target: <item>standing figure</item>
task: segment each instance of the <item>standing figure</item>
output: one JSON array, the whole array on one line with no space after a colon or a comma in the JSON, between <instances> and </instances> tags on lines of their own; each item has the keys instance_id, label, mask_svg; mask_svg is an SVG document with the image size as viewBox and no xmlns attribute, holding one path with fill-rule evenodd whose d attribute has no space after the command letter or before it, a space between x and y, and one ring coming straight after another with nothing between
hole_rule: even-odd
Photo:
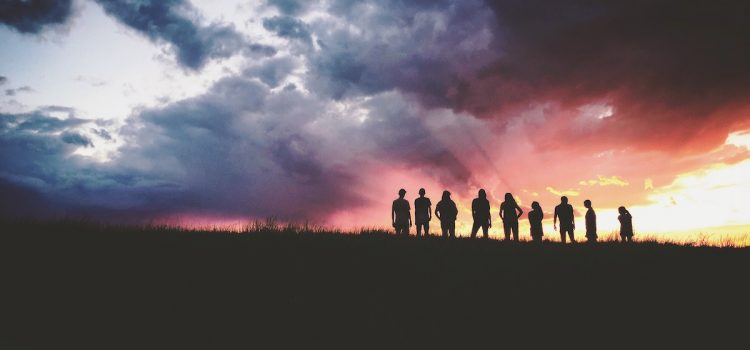
<instances>
[{"instance_id":1,"label":"standing figure","mask_svg":"<svg viewBox=\"0 0 750 350\"><path fill-rule=\"evenodd\" d=\"M514 241L518 241L519 235L518 231L519 229L518 219L523 213L523 211L517 204L511 193L506 193L504 202L501 203L500 208L500 215L503 221L505 240L509 240L512 231Z\"/></svg>"},{"instance_id":2,"label":"standing figure","mask_svg":"<svg viewBox=\"0 0 750 350\"><path fill-rule=\"evenodd\" d=\"M586 229L586 233L585 237L587 238L587 243L596 243L598 238L597 231L596 214L592 207L592 202L588 199L584 201L584 205L587 209L585 216Z\"/></svg>"},{"instance_id":3,"label":"standing figure","mask_svg":"<svg viewBox=\"0 0 750 350\"><path fill-rule=\"evenodd\" d=\"M527 214L528 219L530 224L530 233L533 241L538 243L542 242L543 232L542 221L544 217L543 211L538 202L534 201L531 205L532 210Z\"/></svg>"},{"instance_id":4,"label":"standing figure","mask_svg":"<svg viewBox=\"0 0 750 350\"><path fill-rule=\"evenodd\" d=\"M414 200L415 216L416 234L419 238L421 235L422 228L424 228L424 233L425 237L429 236L429 223L431 219L432 213L431 202L429 198L425 197L426 192L424 188L420 188L419 193L420 197Z\"/></svg>"},{"instance_id":5,"label":"standing figure","mask_svg":"<svg viewBox=\"0 0 750 350\"><path fill-rule=\"evenodd\" d=\"M618 208L619 215L618 219L620 223L620 235L623 242L631 242L634 235L633 231L632 220L632 216L627 209L623 206Z\"/></svg>"},{"instance_id":6,"label":"standing figure","mask_svg":"<svg viewBox=\"0 0 750 350\"><path fill-rule=\"evenodd\" d=\"M442 236L445 237L455 238L455 223L458 212L455 202L451 200L449 191L444 191L440 202L436 205L435 214L440 221L441 222Z\"/></svg>"},{"instance_id":7,"label":"standing figure","mask_svg":"<svg viewBox=\"0 0 750 350\"><path fill-rule=\"evenodd\" d=\"M575 243L575 238L574 233L575 227L574 214L572 205L568 204L568 198L565 196L561 196L561 203L555 207L553 221L554 227L557 231L557 223L558 217L560 222L560 230L561 242L564 243L566 242L566 233L568 234L572 243Z\"/></svg>"},{"instance_id":8,"label":"standing figure","mask_svg":"<svg viewBox=\"0 0 750 350\"><path fill-rule=\"evenodd\" d=\"M406 190L400 188L399 193L399 198L393 201L392 208L392 221L397 235L409 235L409 228L411 227L412 223L410 211L410 205L408 201L404 197L406 193Z\"/></svg>"},{"instance_id":9,"label":"standing figure","mask_svg":"<svg viewBox=\"0 0 750 350\"><path fill-rule=\"evenodd\" d=\"M480 226L483 231L483 238L488 238L488 231L491 226L491 219L489 202L486 197L486 193L484 189L480 189L478 193L478 198L475 198L472 202L472 210L473 224L471 233L471 237L475 238Z\"/></svg>"}]
</instances>

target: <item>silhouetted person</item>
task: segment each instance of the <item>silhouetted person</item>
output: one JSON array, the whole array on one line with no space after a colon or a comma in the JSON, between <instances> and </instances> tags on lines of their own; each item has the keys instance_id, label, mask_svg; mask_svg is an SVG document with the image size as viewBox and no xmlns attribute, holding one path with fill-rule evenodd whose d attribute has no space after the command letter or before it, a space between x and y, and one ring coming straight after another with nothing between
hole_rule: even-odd
<instances>
[{"instance_id":1,"label":"silhouetted person","mask_svg":"<svg viewBox=\"0 0 750 350\"><path fill-rule=\"evenodd\" d=\"M444 191L441 200L436 206L435 215L441 222L442 236L447 237L455 238L455 223L458 212L455 202L451 200L449 191Z\"/></svg>"},{"instance_id":2,"label":"silhouetted person","mask_svg":"<svg viewBox=\"0 0 750 350\"><path fill-rule=\"evenodd\" d=\"M568 234L572 243L575 243L574 228L575 230L574 214L572 205L568 204L568 198L564 195L561 199L561 203L555 207L553 220L554 228L557 229L557 223L558 217L560 222L560 234L562 243L566 243L566 233Z\"/></svg>"},{"instance_id":3,"label":"silhouetted person","mask_svg":"<svg viewBox=\"0 0 750 350\"><path fill-rule=\"evenodd\" d=\"M412 224L410 210L411 209L408 201L404 197L407 192L403 189L399 189L399 198L393 201L392 208L392 221L397 235L409 235L409 229Z\"/></svg>"},{"instance_id":4,"label":"silhouetted person","mask_svg":"<svg viewBox=\"0 0 750 350\"><path fill-rule=\"evenodd\" d=\"M472 210L473 224L471 233L471 237L475 238L480 227L483 229L483 238L488 238L488 231L491 226L490 204L486 197L486 193L484 189L480 189L478 192L478 198L475 198L472 202Z\"/></svg>"},{"instance_id":5,"label":"silhouetted person","mask_svg":"<svg viewBox=\"0 0 750 350\"><path fill-rule=\"evenodd\" d=\"M586 233L585 237L589 243L596 243L598 238L597 231L596 214L592 206L592 202L588 199L584 201L584 205L587 209L585 216L586 229Z\"/></svg>"},{"instance_id":6,"label":"silhouetted person","mask_svg":"<svg viewBox=\"0 0 750 350\"><path fill-rule=\"evenodd\" d=\"M542 221L544 217L543 210L538 202L534 201L531 205L532 210L527 214L528 219L530 224L530 232L533 242L541 242L543 235L543 230Z\"/></svg>"},{"instance_id":7,"label":"silhouetted person","mask_svg":"<svg viewBox=\"0 0 750 350\"><path fill-rule=\"evenodd\" d=\"M519 231L518 219L523 213L523 211L517 204L511 193L506 193L504 202L501 203L500 208L500 215L503 221L505 240L509 240L512 231L514 241L518 241L519 236L518 229Z\"/></svg>"},{"instance_id":8,"label":"silhouetted person","mask_svg":"<svg viewBox=\"0 0 750 350\"><path fill-rule=\"evenodd\" d=\"M425 197L425 189L421 188L419 191L420 198L415 199L414 203L415 215L416 235L421 236L422 227L424 231L425 236L429 236L429 223L432 217L432 213L431 202L429 198Z\"/></svg>"},{"instance_id":9,"label":"silhouetted person","mask_svg":"<svg viewBox=\"0 0 750 350\"><path fill-rule=\"evenodd\" d=\"M619 215L618 219L620 223L620 235L623 242L631 242L634 235L633 231L632 222L632 216L629 212L625 207L622 206L618 208Z\"/></svg>"}]
</instances>

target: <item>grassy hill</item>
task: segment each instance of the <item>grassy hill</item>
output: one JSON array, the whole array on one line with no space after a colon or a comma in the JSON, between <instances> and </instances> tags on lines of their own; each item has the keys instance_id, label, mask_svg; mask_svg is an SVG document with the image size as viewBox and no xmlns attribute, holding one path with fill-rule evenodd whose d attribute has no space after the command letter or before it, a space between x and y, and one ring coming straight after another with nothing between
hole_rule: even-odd
<instances>
[{"instance_id":1,"label":"grassy hill","mask_svg":"<svg viewBox=\"0 0 750 350\"><path fill-rule=\"evenodd\" d=\"M426 347L499 348L520 344L530 347L554 346L645 347L690 345L717 348L746 343L750 306L750 248L691 247L651 243L626 245L610 242L594 246L518 243L462 239L457 240L402 238L375 232L343 234L258 227L247 233L185 231L166 228L113 227L76 223L3 222L0 237L0 348L42 349L61 348L136 349L313 347L384 348Z\"/></svg>"}]
</instances>

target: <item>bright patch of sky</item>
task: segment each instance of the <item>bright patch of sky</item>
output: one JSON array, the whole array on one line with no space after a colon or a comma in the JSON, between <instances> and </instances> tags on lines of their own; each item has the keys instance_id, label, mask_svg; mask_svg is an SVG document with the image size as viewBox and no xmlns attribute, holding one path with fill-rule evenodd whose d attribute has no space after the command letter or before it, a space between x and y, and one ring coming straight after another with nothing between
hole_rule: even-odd
<instances>
[{"instance_id":1,"label":"bright patch of sky","mask_svg":"<svg viewBox=\"0 0 750 350\"><path fill-rule=\"evenodd\" d=\"M219 78L237 71L242 64L242 58L237 57L211 62L199 72L190 72L178 66L164 44L152 42L106 15L99 6L91 2L81 2L71 24L60 30L47 32L41 37L23 35L4 27L0 27L0 41L5 49L0 49L0 75L8 78L4 88L31 87L34 91L10 96L3 96L0 100L0 111L11 113L25 112L44 106L55 105L75 108L81 117L93 119L120 120L128 116L135 108L153 106L200 94Z\"/></svg>"}]
</instances>

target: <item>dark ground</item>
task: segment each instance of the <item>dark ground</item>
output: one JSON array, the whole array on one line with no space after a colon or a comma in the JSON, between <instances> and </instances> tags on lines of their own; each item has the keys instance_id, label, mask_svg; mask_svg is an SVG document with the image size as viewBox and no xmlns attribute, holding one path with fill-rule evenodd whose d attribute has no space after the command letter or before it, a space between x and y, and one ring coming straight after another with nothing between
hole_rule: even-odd
<instances>
[{"instance_id":1,"label":"dark ground","mask_svg":"<svg viewBox=\"0 0 750 350\"><path fill-rule=\"evenodd\" d=\"M711 348L747 347L750 327L750 249L691 247L645 243L629 245L606 243L597 246L523 243L511 244L495 241L400 238L378 234L351 235L254 232L245 234L185 232L163 229L105 228L83 224L2 223L0 237L0 349L183 349L327 347L370 348L506 348L523 342L528 348L580 346L646 348L684 346Z\"/></svg>"}]
</instances>

